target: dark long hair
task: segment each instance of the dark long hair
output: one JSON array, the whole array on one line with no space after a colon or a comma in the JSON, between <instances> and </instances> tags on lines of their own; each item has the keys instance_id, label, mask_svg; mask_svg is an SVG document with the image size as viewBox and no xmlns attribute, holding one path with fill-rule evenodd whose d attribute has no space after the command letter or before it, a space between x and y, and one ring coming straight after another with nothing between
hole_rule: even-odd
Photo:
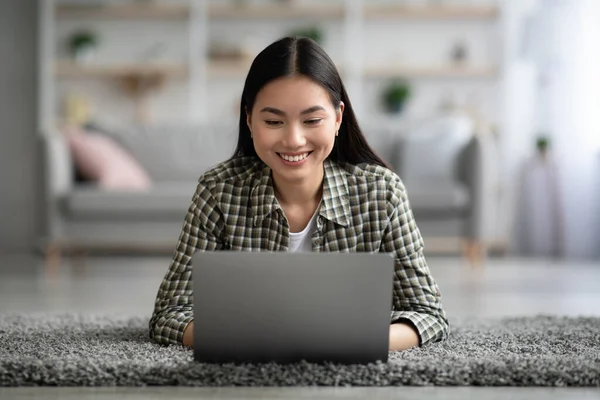
<instances>
[{"instance_id":1,"label":"dark long hair","mask_svg":"<svg viewBox=\"0 0 600 400\"><path fill-rule=\"evenodd\" d=\"M307 38L285 37L271 44L258 54L252 64L246 78L240 104L239 137L233 157L257 156L246 121L246 111L251 112L258 92L271 81L279 78L300 75L310 78L328 92L332 103L335 109L339 109L340 100L345 105L343 118L332 151L328 157L334 161L356 165L362 163L366 163L378 165L391 169L389 165L374 152L367 142L359 126L349 98L340 76L334 63L322 48L314 40Z\"/></svg>"}]
</instances>

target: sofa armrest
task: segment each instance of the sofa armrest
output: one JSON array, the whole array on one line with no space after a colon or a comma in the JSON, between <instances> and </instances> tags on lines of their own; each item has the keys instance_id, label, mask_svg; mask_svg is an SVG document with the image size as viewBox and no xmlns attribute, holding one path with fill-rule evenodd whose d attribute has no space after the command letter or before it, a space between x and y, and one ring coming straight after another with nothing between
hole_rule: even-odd
<instances>
[{"instance_id":1,"label":"sofa armrest","mask_svg":"<svg viewBox=\"0 0 600 400\"><path fill-rule=\"evenodd\" d=\"M59 132L52 132L41 134L46 180L47 195L52 198L61 196L67 193L72 189L73 183L73 163L69 149L64 136Z\"/></svg>"},{"instance_id":2,"label":"sofa armrest","mask_svg":"<svg viewBox=\"0 0 600 400\"><path fill-rule=\"evenodd\" d=\"M42 132L39 136L44 169L43 186L43 195L45 199L45 226L44 233L47 241L57 240L61 233L63 228L63 220L60 213L61 199L73 188L73 161L66 141L63 135L58 131Z\"/></svg>"}]
</instances>

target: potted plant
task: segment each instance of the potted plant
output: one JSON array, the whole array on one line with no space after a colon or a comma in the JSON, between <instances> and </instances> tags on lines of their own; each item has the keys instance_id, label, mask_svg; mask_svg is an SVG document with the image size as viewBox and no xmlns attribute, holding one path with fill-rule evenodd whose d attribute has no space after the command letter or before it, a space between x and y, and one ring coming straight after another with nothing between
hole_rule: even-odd
<instances>
[{"instance_id":1,"label":"potted plant","mask_svg":"<svg viewBox=\"0 0 600 400\"><path fill-rule=\"evenodd\" d=\"M410 98L411 92L411 88L409 84L406 80L401 79L397 79L389 83L387 87L383 92L382 100L387 110L391 113L401 113L403 110L407 100Z\"/></svg>"},{"instance_id":2,"label":"potted plant","mask_svg":"<svg viewBox=\"0 0 600 400\"><path fill-rule=\"evenodd\" d=\"M542 159L546 159L550 145L550 138L544 135L542 135L537 137L536 142L536 148L538 152Z\"/></svg>"},{"instance_id":3,"label":"potted plant","mask_svg":"<svg viewBox=\"0 0 600 400\"><path fill-rule=\"evenodd\" d=\"M80 31L73 34L69 39L69 49L73 58L78 62L85 62L89 61L94 58L96 47L98 44L98 40L97 36L93 33L88 31Z\"/></svg>"}]
</instances>

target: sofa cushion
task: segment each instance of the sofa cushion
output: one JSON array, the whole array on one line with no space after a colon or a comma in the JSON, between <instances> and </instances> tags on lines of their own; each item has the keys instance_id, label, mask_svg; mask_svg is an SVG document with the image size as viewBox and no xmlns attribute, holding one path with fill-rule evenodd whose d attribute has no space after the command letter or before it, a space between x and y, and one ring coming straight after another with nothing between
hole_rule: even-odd
<instances>
[{"instance_id":1,"label":"sofa cushion","mask_svg":"<svg viewBox=\"0 0 600 400\"><path fill-rule=\"evenodd\" d=\"M102 189L131 190L142 190L148 188L151 184L151 179L138 161L129 154L110 138L99 134L87 133L76 128L69 128L64 131L65 136L77 170L88 180L97 182Z\"/></svg>"},{"instance_id":2,"label":"sofa cushion","mask_svg":"<svg viewBox=\"0 0 600 400\"><path fill-rule=\"evenodd\" d=\"M470 195L467 187L463 184L458 182L440 181L405 181L404 184L407 190L409 200L414 213L420 216L424 216L428 214L452 213L461 212L468 209L470 201Z\"/></svg>"},{"instance_id":3,"label":"sofa cushion","mask_svg":"<svg viewBox=\"0 0 600 400\"><path fill-rule=\"evenodd\" d=\"M402 131L384 127L372 127L367 125L365 129L363 126L363 131L368 144L381 158L389 164L395 172L399 173L399 165L398 142L402 135Z\"/></svg>"},{"instance_id":4,"label":"sofa cushion","mask_svg":"<svg viewBox=\"0 0 600 400\"><path fill-rule=\"evenodd\" d=\"M88 129L104 133L122 144L138 161L148 172L154 181L184 181L197 180L202 173L221 162L232 156L237 139L237 127L225 125L221 126L183 123L146 126L138 126L120 127L114 124L100 123L88 124Z\"/></svg>"},{"instance_id":5,"label":"sofa cushion","mask_svg":"<svg viewBox=\"0 0 600 400\"><path fill-rule=\"evenodd\" d=\"M440 117L414 127L409 133L402 138L401 143L397 146L401 164L401 170L403 177L414 181L423 180L443 180L452 181L457 180L457 163L461 151L472 136L473 124L469 117L458 114Z\"/></svg>"},{"instance_id":6,"label":"sofa cushion","mask_svg":"<svg viewBox=\"0 0 600 400\"><path fill-rule=\"evenodd\" d=\"M181 218L182 223L186 212L189 207L196 185L195 181L185 182L157 183L152 187L142 192L122 191L107 191L91 186L74 188L63 200L66 213L70 218L79 219L125 220L130 219L160 220L165 219Z\"/></svg>"}]
</instances>

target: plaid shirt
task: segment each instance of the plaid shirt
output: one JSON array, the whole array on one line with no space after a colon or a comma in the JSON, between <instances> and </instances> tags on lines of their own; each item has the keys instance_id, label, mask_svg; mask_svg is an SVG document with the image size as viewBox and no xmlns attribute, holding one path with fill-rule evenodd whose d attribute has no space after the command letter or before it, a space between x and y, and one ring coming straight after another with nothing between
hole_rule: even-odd
<instances>
[{"instance_id":1,"label":"plaid shirt","mask_svg":"<svg viewBox=\"0 0 600 400\"><path fill-rule=\"evenodd\" d=\"M419 333L421 345L445 339L448 334L448 321L442 308L440 291L430 272L423 254L423 241L415 222L406 191L399 177L388 169L372 165L339 165L327 159L324 164L324 176L322 200L317 219L317 228L312 238L313 252L383 252L395 254L396 261L391 319L391 323L402 321L412 323ZM238 158L223 163L201 176L191 202L170 266L158 291L154 311L149 323L150 337L163 344L182 344L183 330L193 318L193 297L190 260L197 250L272 251L287 251L289 244L289 225L275 196L270 168L253 158Z\"/></svg>"}]
</instances>

